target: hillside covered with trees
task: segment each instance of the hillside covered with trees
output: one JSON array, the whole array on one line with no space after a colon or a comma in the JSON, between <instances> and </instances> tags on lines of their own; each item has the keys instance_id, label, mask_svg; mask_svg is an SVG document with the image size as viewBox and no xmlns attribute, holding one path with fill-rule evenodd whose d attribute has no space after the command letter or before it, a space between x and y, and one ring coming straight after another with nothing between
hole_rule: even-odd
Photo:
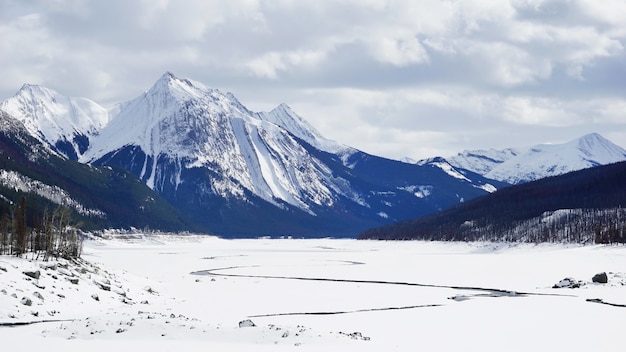
<instances>
[{"instance_id":1,"label":"hillside covered with trees","mask_svg":"<svg viewBox=\"0 0 626 352\"><path fill-rule=\"evenodd\" d=\"M473 240L540 242L575 242L626 243L626 212L623 208L626 203L626 161L609 165L591 168L498 190L492 194L463 203L433 215L368 230L360 234L358 238L365 239L406 240L411 239L475 241Z\"/></svg>"}]
</instances>

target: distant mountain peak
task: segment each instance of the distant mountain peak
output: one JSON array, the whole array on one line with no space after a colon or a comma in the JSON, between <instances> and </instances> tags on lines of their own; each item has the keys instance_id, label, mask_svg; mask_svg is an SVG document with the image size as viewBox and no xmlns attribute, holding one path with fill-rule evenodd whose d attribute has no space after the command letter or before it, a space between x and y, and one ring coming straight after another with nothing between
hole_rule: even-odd
<instances>
[{"instance_id":1,"label":"distant mountain peak","mask_svg":"<svg viewBox=\"0 0 626 352\"><path fill-rule=\"evenodd\" d=\"M157 81L157 85L159 82L164 83L171 85L182 84L192 88L194 86L194 82L186 78L182 78L177 76L171 72L170 71L166 71ZM195 84L199 84L197 81Z\"/></svg>"},{"instance_id":2,"label":"distant mountain peak","mask_svg":"<svg viewBox=\"0 0 626 352\"><path fill-rule=\"evenodd\" d=\"M526 148L510 148L502 150L486 150L466 151L448 159L452 165L470 170L489 178L514 184L521 183L591 167L613 163L626 160L626 150L614 144L610 141L597 133L590 133L563 144L541 144Z\"/></svg>"},{"instance_id":3,"label":"distant mountain peak","mask_svg":"<svg viewBox=\"0 0 626 352\"><path fill-rule=\"evenodd\" d=\"M593 155L592 151L600 152L598 150L603 150L611 154L619 154L622 152L618 149L622 149L617 146L610 141L599 134L594 132L583 136L576 140L571 142L576 144L578 149L584 153L591 156Z\"/></svg>"},{"instance_id":4,"label":"distant mountain peak","mask_svg":"<svg viewBox=\"0 0 626 352\"><path fill-rule=\"evenodd\" d=\"M192 82L187 79L183 79L179 78L172 73L168 71L162 75L144 95L150 95L158 97L161 99L168 98L166 99L172 98L178 101L184 101L189 100L192 96L196 95L195 91L199 88L201 89L205 88L204 86L196 87Z\"/></svg>"},{"instance_id":5,"label":"distant mountain peak","mask_svg":"<svg viewBox=\"0 0 626 352\"><path fill-rule=\"evenodd\" d=\"M173 79L177 77L169 70L167 71L162 75L161 79Z\"/></svg>"},{"instance_id":6,"label":"distant mountain peak","mask_svg":"<svg viewBox=\"0 0 626 352\"><path fill-rule=\"evenodd\" d=\"M89 144L89 137L97 134L107 123L109 119L107 110L91 100L86 98L64 96L53 90L42 86L30 84L24 84L16 95L2 102L0 108L19 120L33 136L71 159L76 159L85 152Z\"/></svg>"},{"instance_id":7,"label":"distant mountain peak","mask_svg":"<svg viewBox=\"0 0 626 352\"><path fill-rule=\"evenodd\" d=\"M290 106L285 103L281 103L269 112L264 112L256 113L255 116L261 120L270 122L288 131L296 137L301 139L315 147L321 150L337 154L340 150L350 155L351 148L342 145L334 141L325 138L319 131L303 118L292 110Z\"/></svg>"},{"instance_id":8,"label":"distant mountain peak","mask_svg":"<svg viewBox=\"0 0 626 352\"><path fill-rule=\"evenodd\" d=\"M32 94L33 91L49 91L49 89L39 85L28 83L24 83L20 89L17 93L17 95L24 94Z\"/></svg>"}]
</instances>

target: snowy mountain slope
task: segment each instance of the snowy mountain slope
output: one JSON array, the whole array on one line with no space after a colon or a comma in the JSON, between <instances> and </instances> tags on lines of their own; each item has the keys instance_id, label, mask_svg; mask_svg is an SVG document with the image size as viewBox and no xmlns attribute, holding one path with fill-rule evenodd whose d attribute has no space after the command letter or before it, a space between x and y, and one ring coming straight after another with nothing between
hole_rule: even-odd
<instances>
[{"instance_id":1,"label":"snowy mountain slope","mask_svg":"<svg viewBox=\"0 0 626 352\"><path fill-rule=\"evenodd\" d=\"M256 115L259 119L270 122L279 126L290 132L290 133L317 148L321 150L336 154L340 152L346 153L357 152L354 149L340 144L336 142L325 138L309 123L297 114L287 105L283 103L271 111L256 113Z\"/></svg>"},{"instance_id":2,"label":"snowy mountain slope","mask_svg":"<svg viewBox=\"0 0 626 352\"><path fill-rule=\"evenodd\" d=\"M525 152L527 149L519 148L508 148L501 150L492 149L484 150L474 150L470 151L466 150L452 157L446 158L448 162L456 167L473 171L482 175L485 175L500 164Z\"/></svg>"},{"instance_id":3,"label":"snowy mountain slope","mask_svg":"<svg viewBox=\"0 0 626 352\"><path fill-rule=\"evenodd\" d=\"M417 162L418 165L423 166L428 165L432 167L435 167L440 169L448 175L454 178L471 183L477 188L483 189L487 192L492 193L498 189L492 183L476 182L472 181L480 179L479 174L462 167L454 166L447 160L439 157L434 158L426 159Z\"/></svg>"},{"instance_id":4,"label":"snowy mountain slope","mask_svg":"<svg viewBox=\"0 0 626 352\"><path fill-rule=\"evenodd\" d=\"M35 222L42 217L44 213L51 212L61 205L73 210L74 219L86 228L117 227L147 227L172 231L187 229L195 226L175 209L128 172L118 169L93 167L62 157L33 136L19 120L0 110L0 214L10 214L19 203L22 197L26 198L29 226L36 226Z\"/></svg>"},{"instance_id":5,"label":"snowy mountain slope","mask_svg":"<svg viewBox=\"0 0 626 352\"><path fill-rule=\"evenodd\" d=\"M514 184L526 182L591 167L613 163L626 160L626 150L614 144L597 133L592 133L563 144L544 144L525 149L515 149L511 148L499 151L495 150L481 151L466 151L448 159L452 165L479 173L488 178Z\"/></svg>"},{"instance_id":6,"label":"snowy mountain slope","mask_svg":"<svg viewBox=\"0 0 626 352\"><path fill-rule=\"evenodd\" d=\"M6 187L16 191L27 193L31 192L50 201L54 204L71 208L80 214L85 216L105 218L107 214L97 209L89 209L85 207L79 202L72 198L70 194L58 186L51 186L37 180L34 180L15 171L0 170L0 186Z\"/></svg>"},{"instance_id":7,"label":"snowy mountain slope","mask_svg":"<svg viewBox=\"0 0 626 352\"><path fill-rule=\"evenodd\" d=\"M22 122L30 133L41 141L46 143L70 159L76 159L85 152L89 145L89 139L98 133L108 122L108 111L96 103L86 98L68 97L62 95L53 90L35 85L25 84L16 95L2 102L0 108Z\"/></svg>"}]
</instances>

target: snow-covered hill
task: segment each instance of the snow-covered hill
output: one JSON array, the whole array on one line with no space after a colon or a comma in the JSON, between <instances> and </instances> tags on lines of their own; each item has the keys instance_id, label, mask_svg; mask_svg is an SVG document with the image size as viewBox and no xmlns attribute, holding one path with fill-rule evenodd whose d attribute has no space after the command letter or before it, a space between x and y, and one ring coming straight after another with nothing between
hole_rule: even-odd
<instances>
[{"instance_id":1,"label":"snow-covered hill","mask_svg":"<svg viewBox=\"0 0 626 352\"><path fill-rule=\"evenodd\" d=\"M51 89L35 85L25 84L16 95L2 102L0 108L21 121L32 135L41 141L46 143L67 157L75 160L85 152L89 145L89 139L95 135L107 124L109 115L106 109L91 100L84 98L64 96Z\"/></svg>"},{"instance_id":2,"label":"snow-covered hill","mask_svg":"<svg viewBox=\"0 0 626 352\"><path fill-rule=\"evenodd\" d=\"M513 184L521 183L591 167L613 163L626 160L626 150L614 144L597 133L592 133L563 144L543 144L528 148L510 148L502 150L487 150L465 151L447 159L454 166L470 170L489 178Z\"/></svg>"}]
</instances>

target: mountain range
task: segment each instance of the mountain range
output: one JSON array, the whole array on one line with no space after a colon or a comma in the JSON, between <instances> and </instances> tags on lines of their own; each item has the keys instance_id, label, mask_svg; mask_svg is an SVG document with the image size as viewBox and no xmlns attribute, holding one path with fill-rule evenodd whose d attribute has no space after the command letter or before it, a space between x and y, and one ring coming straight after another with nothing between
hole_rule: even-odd
<instances>
[{"instance_id":1,"label":"mountain range","mask_svg":"<svg viewBox=\"0 0 626 352\"><path fill-rule=\"evenodd\" d=\"M516 158L540 149L475 152L465 152L454 158L434 158L414 163L401 162L372 155L327 139L288 106L282 103L270 112L254 112L245 107L233 94L210 88L201 83L166 72L153 86L139 96L110 108L105 108L86 98L68 97L45 87L25 84L17 94L1 103L2 117L10 127L5 135L10 140L12 127L29 136L40 154L53 155L73 167L86 167L95 170L116 170L144 185L145 199L163 200L159 212L167 208L179 222L169 223L168 227L199 229L226 237L295 235L309 237L332 236L353 236L368 228L431 214L515 183L509 174L498 178L490 173ZM582 154L571 154L564 164L580 166L584 164L572 162L577 158L602 164L608 159L590 157L601 144L608 150L611 143L596 134L582 138L588 142L565 146L563 150L579 147ZM533 155L546 155L542 171L564 171L555 166L561 155L546 147ZM165 226L155 221L143 225L158 228ZM100 180L110 185L120 180ZM68 173L56 166L60 174ZM133 199L134 204L143 199Z\"/></svg>"},{"instance_id":2,"label":"mountain range","mask_svg":"<svg viewBox=\"0 0 626 352\"><path fill-rule=\"evenodd\" d=\"M283 103L270 112L251 112L235 96L167 72L153 86L140 96L106 110L89 99L66 97L48 88L25 84L15 96L4 101L0 107L23 125L30 135L55 153L67 159L94 166L111 166L127 170L196 224L214 233L225 236L295 235L310 236L351 236L368 227L432 213L507 185L471 172L447 167L409 164L374 156L324 138L309 124Z\"/></svg>"}]
</instances>

